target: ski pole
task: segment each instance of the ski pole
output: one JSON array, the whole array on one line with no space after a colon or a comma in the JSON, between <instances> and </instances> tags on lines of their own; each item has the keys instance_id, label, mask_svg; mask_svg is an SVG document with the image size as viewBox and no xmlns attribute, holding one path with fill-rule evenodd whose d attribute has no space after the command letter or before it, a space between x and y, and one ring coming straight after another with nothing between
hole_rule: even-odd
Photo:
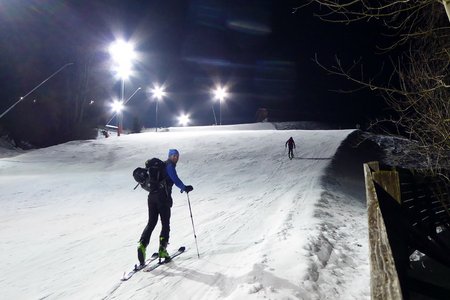
<instances>
[{"instance_id":1,"label":"ski pole","mask_svg":"<svg viewBox=\"0 0 450 300\"><path fill-rule=\"evenodd\" d=\"M200 257L198 247L196 234L195 231L194 223L192 213L190 202L189 196L186 192L189 206L190 214L193 230L196 246L198 257L199 259Z\"/></svg>"}]
</instances>

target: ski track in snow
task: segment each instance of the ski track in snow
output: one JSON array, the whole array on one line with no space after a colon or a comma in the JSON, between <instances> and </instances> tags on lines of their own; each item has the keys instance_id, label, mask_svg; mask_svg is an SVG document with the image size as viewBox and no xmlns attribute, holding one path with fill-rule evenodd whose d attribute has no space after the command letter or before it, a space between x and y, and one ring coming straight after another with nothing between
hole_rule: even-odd
<instances>
[{"instance_id":1,"label":"ski track in snow","mask_svg":"<svg viewBox=\"0 0 450 300\"><path fill-rule=\"evenodd\" d=\"M0 239L1 257L0 290L4 299L305 299L369 299L369 274L365 199L340 187L347 183L330 175L330 164L339 146L352 131L347 130L311 131L242 130L147 133L89 141L77 141L0 159ZM167 149L177 147L181 153L177 171L184 184L193 184L194 190L190 196L200 255L198 260L186 196L173 187L174 205L172 209L170 250L185 244L187 251L172 262L149 273L140 272L127 282L119 283L120 276L136 263L136 244L147 220L146 194L142 189L133 190L132 170L153 156L166 158ZM291 135L297 144L296 157L289 161L283 145ZM160 228L158 223L152 236L148 252L155 252Z\"/></svg>"}]
</instances>

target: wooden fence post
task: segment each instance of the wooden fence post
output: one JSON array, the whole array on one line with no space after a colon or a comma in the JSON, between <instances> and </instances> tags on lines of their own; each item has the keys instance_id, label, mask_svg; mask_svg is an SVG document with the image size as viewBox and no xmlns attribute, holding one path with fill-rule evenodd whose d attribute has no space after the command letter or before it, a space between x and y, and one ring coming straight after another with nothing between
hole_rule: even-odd
<instances>
[{"instance_id":1,"label":"wooden fence post","mask_svg":"<svg viewBox=\"0 0 450 300\"><path fill-rule=\"evenodd\" d=\"M391 247L389 242L385 224L380 208L375 188L374 181L380 185L395 199L400 203L400 190L399 186L388 184L389 180L395 175L392 172L380 171L378 162L364 163L364 169L366 189L367 204L368 210L369 246L371 269L371 299L402 299L402 293L400 284Z\"/></svg>"}]
</instances>

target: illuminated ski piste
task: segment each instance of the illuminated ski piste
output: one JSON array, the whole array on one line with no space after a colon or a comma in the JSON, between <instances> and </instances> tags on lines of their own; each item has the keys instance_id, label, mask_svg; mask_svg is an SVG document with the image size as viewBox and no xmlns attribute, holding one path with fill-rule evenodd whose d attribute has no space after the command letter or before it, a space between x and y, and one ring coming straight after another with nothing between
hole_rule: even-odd
<instances>
[{"instance_id":1,"label":"illuminated ski piste","mask_svg":"<svg viewBox=\"0 0 450 300\"><path fill-rule=\"evenodd\" d=\"M352 185L346 186L330 174L331 166L338 148L352 130L275 130L270 123L237 126L172 128L167 132L152 132L86 141L76 141L0 159L0 294L2 299L309 299L368 299L370 294L366 212L364 192ZM136 245L147 221L147 193L140 188L134 190L133 170L152 157L166 158L169 147L180 150L180 160L177 166L178 175L185 184L193 185L194 191L189 194L200 253L200 260L197 255L186 195L174 186L169 252L186 245L187 251L172 262L151 272L140 272L128 281L120 284L121 275L137 262ZM297 144L296 156L292 161L288 159L284 144L291 135ZM159 223L153 234L147 251L150 255L158 248Z\"/></svg>"}]
</instances>

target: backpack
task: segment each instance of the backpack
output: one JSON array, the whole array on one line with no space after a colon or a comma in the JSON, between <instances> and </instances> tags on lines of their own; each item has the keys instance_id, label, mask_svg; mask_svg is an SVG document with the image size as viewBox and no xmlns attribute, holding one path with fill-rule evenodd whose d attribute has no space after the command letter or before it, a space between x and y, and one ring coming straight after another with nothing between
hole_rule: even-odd
<instances>
[{"instance_id":1,"label":"backpack","mask_svg":"<svg viewBox=\"0 0 450 300\"><path fill-rule=\"evenodd\" d=\"M133 176L136 181L140 184L142 188L151 193L157 192L166 187L166 183L165 179L167 178L166 166L165 162L164 162L157 158L154 158L147 160L145 164L145 168L136 168L133 172Z\"/></svg>"}]
</instances>

